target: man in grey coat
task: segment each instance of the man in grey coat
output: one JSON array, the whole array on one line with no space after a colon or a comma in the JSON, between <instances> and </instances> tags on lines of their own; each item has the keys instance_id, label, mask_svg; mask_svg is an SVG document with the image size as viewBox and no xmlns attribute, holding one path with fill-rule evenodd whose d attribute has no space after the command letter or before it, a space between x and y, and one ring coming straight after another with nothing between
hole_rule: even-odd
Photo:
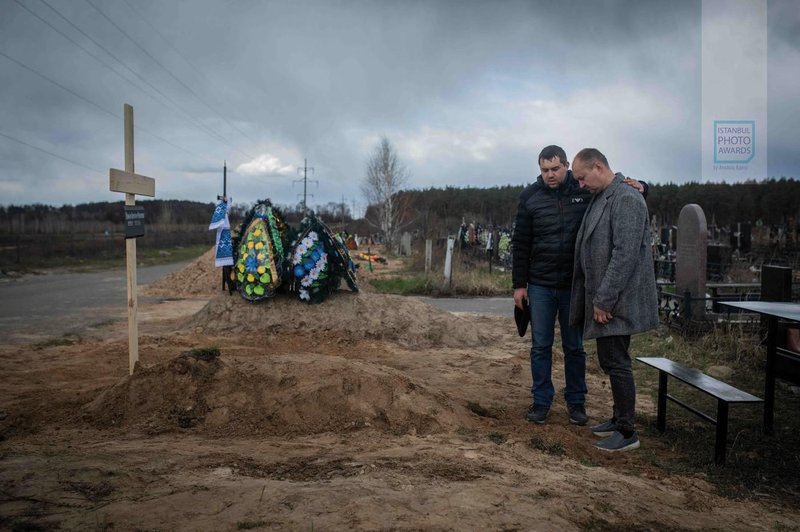
<instances>
[{"instance_id":1,"label":"man in grey coat","mask_svg":"<svg viewBox=\"0 0 800 532\"><path fill-rule=\"evenodd\" d=\"M599 364L609 377L614 405L611 419L592 428L593 434L607 437L594 444L600 449L608 451L624 451L639 448L639 440L635 430L635 387L628 349L631 335L656 328L658 324L657 296L650 241L647 207L641 194L622 184L625 176L612 172L605 156L596 149L588 148L576 154L572 167L574 176L581 186L592 192L593 196L577 235L570 309L570 324L583 326L584 339L596 338Z\"/></svg>"}]
</instances>

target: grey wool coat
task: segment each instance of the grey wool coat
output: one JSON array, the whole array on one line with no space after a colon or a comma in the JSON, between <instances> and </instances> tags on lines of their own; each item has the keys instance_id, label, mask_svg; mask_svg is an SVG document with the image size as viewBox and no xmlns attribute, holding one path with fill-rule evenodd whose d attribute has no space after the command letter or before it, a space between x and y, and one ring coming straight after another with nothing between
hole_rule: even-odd
<instances>
[{"instance_id":1,"label":"grey wool coat","mask_svg":"<svg viewBox=\"0 0 800 532\"><path fill-rule=\"evenodd\" d=\"M584 338L588 339L607 336L630 335L656 328L658 324L657 296L646 202L638 191L622 183L624 176L618 172L611 184L604 190L594 195L578 232L575 253L570 312L570 324L583 326ZM613 317L607 324L601 325L593 320L593 309L595 305L599 308L610 312Z\"/></svg>"}]
</instances>

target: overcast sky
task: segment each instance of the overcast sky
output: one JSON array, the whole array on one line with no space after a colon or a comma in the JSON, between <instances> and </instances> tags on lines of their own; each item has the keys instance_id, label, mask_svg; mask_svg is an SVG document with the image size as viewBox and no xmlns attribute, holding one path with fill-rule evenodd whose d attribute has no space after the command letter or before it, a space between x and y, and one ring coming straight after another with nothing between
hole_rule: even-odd
<instances>
[{"instance_id":1,"label":"overcast sky","mask_svg":"<svg viewBox=\"0 0 800 532\"><path fill-rule=\"evenodd\" d=\"M297 170L305 158L314 169L309 205L343 201L358 211L365 205L360 189L367 158L383 134L388 137L411 172L409 188L525 184L537 177L537 152L552 142L563 146L570 157L582 147L595 146L606 154L613 169L656 183L701 181L701 13L699 1L550 1L384 0L261 1L257 0L0 0L0 204L44 203L57 205L122 199L108 190L108 168L124 168L122 109L125 102L135 107L135 171L155 178L157 198L212 201L221 193L223 160L228 160L229 193L237 203L269 197L277 204L295 204L303 188ZM768 2L768 175L800 177L800 98L800 3L793 0Z\"/></svg>"}]
</instances>

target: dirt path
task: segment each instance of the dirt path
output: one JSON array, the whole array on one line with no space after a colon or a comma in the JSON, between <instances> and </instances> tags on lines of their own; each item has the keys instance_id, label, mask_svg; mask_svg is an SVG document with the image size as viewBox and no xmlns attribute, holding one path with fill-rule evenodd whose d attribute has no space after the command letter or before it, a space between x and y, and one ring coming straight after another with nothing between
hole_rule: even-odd
<instances>
[{"instance_id":1,"label":"dirt path","mask_svg":"<svg viewBox=\"0 0 800 532\"><path fill-rule=\"evenodd\" d=\"M57 342L0 346L0 529L134 530L341 529L386 530L753 530L792 529L800 520L800 510L749 501L736 501L719 496L700 475L676 475L654 465L653 456L671 453L656 439L645 439L641 450L621 455L599 454L587 429L570 425L559 397L547 424L535 427L523 420L529 397L528 340L517 337L506 318L455 315L429 307L417 299L341 292L317 307L281 297L257 306L229 296L149 302L142 306L141 368L128 377L124 322L111 322L88 334ZM607 382L593 362L589 364L589 414L594 422L605 418L611 400ZM222 355L208 360L183 354L191 349L218 346ZM638 404L642 412L653 413L653 403L643 393ZM559 352L554 363L556 382L564 382Z\"/></svg>"}]
</instances>

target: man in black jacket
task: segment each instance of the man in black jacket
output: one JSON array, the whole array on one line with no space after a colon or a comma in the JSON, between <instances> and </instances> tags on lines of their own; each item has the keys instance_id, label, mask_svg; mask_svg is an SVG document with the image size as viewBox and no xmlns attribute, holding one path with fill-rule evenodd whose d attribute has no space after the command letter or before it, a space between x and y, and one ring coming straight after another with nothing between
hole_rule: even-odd
<instances>
[{"instance_id":1,"label":"man in black jacket","mask_svg":"<svg viewBox=\"0 0 800 532\"><path fill-rule=\"evenodd\" d=\"M569 325L569 310L576 236L592 194L581 188L573 177L566 154L561 147L552 145L542 149L538 159L541 172L535 183L525 188L520 196L512 240L513 261L512 276L515 306L530 305L532 342L531 355L532 392L533 400L527 414L528 421L542 424L548 416L555 392L551 377L552 357L556 316L559 321L564 355L565 373L564 395L570 422L579 425L585 425L588 420L585 410L586 383L585 378L586 357L581 328ZM630 179L626 183L646 195L647 184Z\"/></svg>"}]
</instances>

